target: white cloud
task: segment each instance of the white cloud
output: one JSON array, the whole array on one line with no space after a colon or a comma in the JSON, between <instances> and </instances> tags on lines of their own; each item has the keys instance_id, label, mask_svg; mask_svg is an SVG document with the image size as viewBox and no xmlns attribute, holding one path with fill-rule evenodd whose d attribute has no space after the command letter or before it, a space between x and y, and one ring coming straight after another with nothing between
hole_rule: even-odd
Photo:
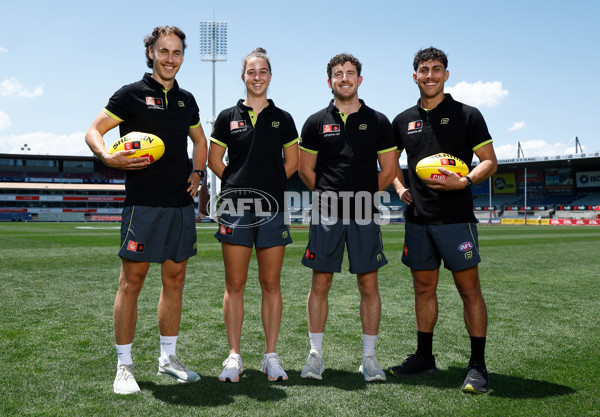
<instances>
[{"instance_id":1,"label":"white cloud","mask_svg":"<svg viewBox=\"0 0 600 417\"><path fill-rule=\"evenodd\" d=\"M7 52L9 51L7 49L2 47L1 45L0 47L0 53Z\"/></svg>"},{"instance_id":2,"label":"white cloud","mask_svg":"<svg viewBox=\"0 0 600 417\"><path fill-rule=\"evenodd\" d=\"M26 153L38 155L57 155L80 156L92 156L92 153L86 144L84 138L85 132L78 132L66 135L62 135L49 132L37 132L25 134L0 137L0 153L23 154L22 148L25 143L30 150Z\"/></svg>"},{"instance_id":3,"label":"white cloud","mask_svg":"<svg viewBox=\"0 0 600 417\"><path fill-rule=\"evenodd\" d=\"M508 128L508 132L509 130L510 132L519 130L525 127L526 127L526 125L525 121L520 121L522 122L515 122L512 127Z\"/></svg>"},{"instance_id":4,"label":"white cloud","mask_svg":"<svg viewBox=\"0 0 600 417\"><path fill-rule=\"evenodd\" d=\"M569 154L575 154L575 144L561 143L549 143L543 140L530 140L526 141L521 141L520 143L523 154L518 156L518 143L498 146L494 146L495 152L498 159L514 159L519 156L527 158L564 155ZM585 146L581 146L584 153L585 153Z\"/></svg>"},{"instance_id":5,"label":"white cloud","mask_svg":"<svg viewBox=\"0 0 600 417\"><path fill-rule=\"evenodd\" d=\"M459 101L472 106L479 107L486 106L484 107L492 108L498 106L509 93L509 91L502 89L502 81L485 82L479 81L475 83L469 83L462 81L457 84L453 87L445 87L445 92L452 94L453 98Z\"/></svg>"},{"instance_id":6,"label":"white cloud","mask_svg":"<svg viewBox=\"0 0 600 417\"><path fill-rule=\"evenodd\" d=\"M0 111L0 130L8 128L12 125L12 123L8 115Z\"/></svg>"},{"instance_id":7,"label":"white cloud","mask_svg":"<svg viewBox=\"0 0 600 417\"><path fill-rule=\"evenodd\" d=\"M17 95L15 96L30 98L39 96L43 94L43 84L38 86L33 89L29 89L24 87L16 78L12 77L0 82L0 95L5 96Z\"/></svg>"}]
</instances>

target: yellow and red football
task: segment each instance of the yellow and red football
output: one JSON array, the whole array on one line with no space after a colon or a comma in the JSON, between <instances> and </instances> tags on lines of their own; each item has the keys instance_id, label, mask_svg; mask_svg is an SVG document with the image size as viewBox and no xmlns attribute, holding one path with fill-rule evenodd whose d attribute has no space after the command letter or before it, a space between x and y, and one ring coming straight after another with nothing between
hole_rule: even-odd
<instances>
[{"instance_id":1,"label":"yellow and red football","mask_svg":"<svg viewBox=\"0 0 600 417\"><path fill-rule=\"evenodd\" d=\"M119 139L112 144L108 152L112 154L118 151L127 150L136 150L135 154L127 155L130 158L149 158L150 163L154 163L163 156L165 149L164 143L158 136L148 133L133 131Z\"/></svg>"},{"instance_id":2,"label":"yellow and red football","mask_svg":"<svg viewBox=\"0 0 600 417\"><path fill-rule=\"evenodd\" d=\"M440 153L426 157L418 162L416 168L416 173L423 181L427 182L431 179L445 179L447 176L438 171L440 167L456 173L461 177L466 176L469 172L468 166L460 159L452 155L445 153Z\"/></svg>"}]
</instances>

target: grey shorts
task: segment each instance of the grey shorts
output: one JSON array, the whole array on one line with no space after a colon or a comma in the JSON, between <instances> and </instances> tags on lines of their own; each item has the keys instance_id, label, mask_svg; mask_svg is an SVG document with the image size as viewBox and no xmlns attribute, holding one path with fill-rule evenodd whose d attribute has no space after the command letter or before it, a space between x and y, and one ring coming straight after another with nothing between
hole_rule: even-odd
<instances>
[{"instance_id":1,"label":"grey shorts","mask_svg":"<svg viewBox=\"0 0 600 417\"><path fill-rule=\"evenodd\" d=\"M138 206L127 206L123 208L121 228L121 245L118 256L135 261L161 263L168 259L179 263L197 254L197 240L195 222L195 213L193 205L182 207L160 207Z\"/></svg>"},{"instance_id":2,"label":"grey shorts","mask_svg":"<svg viewBox=\"0 0 600 417\"><path fill-rule=\"evenodd\" d=\"M405 265L414 270L430 270L439 268L443 259L445 268L451 271L460 271L474 266L482 262L479 253L477 228L475 223L465 223L430 225L424 225L406 222L405 227L405 237L402 261Z\"/></svg>"},{"instance_id":3,"label":"grey shorts","mask_svg":"<svg viewBox=\"0 0 600 417\"><path fill-rule=\"evenodd\" d=\"M383 244L381 236L380 226L374 222L364 225L358 225L354 220L350 220L348 225L340 220L329 226L323 222L311 225L308 244L302 260L302 264L315 270L326 272L340 272L344 253L344 247L348 248L349 271L353 274L361 274L376 270L388 263L383 253Z\"/></svg>"},{"instance_id":4,"label":"grey shorts","mask_svg":"<svg viewBox=\"0 0 600 417\"><path fill-rule=\"evenodd\" d=\"M223 243L235 244L250 247L263 248L279 246L283 246L292 243L289 227L285 222L284 212L270 213L266 216L258 216L254 213L249 211L244 211L241 216L235 216L228 213L223 213L220 218L219 223L219 227L214 237Z\"/></svg>"}]
</instances>

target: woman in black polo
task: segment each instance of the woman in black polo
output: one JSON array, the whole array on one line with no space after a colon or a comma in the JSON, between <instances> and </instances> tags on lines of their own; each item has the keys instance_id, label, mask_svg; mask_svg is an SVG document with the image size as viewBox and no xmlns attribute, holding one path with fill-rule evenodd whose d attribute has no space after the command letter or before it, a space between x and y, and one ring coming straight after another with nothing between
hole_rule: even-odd
<instances>
[{"instance_id":1,"label":"woman in black polo","mask_svg":"<svg viewBox=\"0 0 600 417\"><path fill-rule=\"evenodd\" d=\"M286 244L291 243L289 228L284 219L285 190L287 179L298 170L298 134L291 115L276 107L272 100L267 99L267 90L272 77L270 61L264 49L258 47L244 59L241 77L246 87L246 100L240 99L235 106L224 110L218 115L210 140L209 167L223 181L219 200L219 228L215 236L221 242L225 268L225 291L223 303L223 313L230 350L229 356L223 363L224 369L219 377L221 381L237 382L243 370L240 349L241 330L244 316L243 294L247 278L252 249L256 248L259 280L262 291L262 318L265 337L265 355L262 362L262 369L270 381L282 381L288 378L275 351L282 315L282 301L280 287L280 276ZM228 158L227 166L223 161L226 149Z\"/></svg>"}]
</instances>

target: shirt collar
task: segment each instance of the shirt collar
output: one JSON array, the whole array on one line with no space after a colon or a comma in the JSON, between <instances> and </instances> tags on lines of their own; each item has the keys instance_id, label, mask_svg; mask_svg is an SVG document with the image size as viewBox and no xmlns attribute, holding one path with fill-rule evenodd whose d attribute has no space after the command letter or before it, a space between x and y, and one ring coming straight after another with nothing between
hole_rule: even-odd
<instances>
[{"instance_id":1,"label":"shirt collar","mask_svg":"<svg viewBox=\"0 0 600 417\"><path fill-rule=\"evenodd\" d=\"M154 89L156 89L160 91L164 91L165 87L159 82L153 78L151 73L145 73L143 77L143 81L149 86ZM175 92L179 90L178 84L176 80L174 80L174 82L173 86L170 91Z\"/></svg>"}]
</instances>

